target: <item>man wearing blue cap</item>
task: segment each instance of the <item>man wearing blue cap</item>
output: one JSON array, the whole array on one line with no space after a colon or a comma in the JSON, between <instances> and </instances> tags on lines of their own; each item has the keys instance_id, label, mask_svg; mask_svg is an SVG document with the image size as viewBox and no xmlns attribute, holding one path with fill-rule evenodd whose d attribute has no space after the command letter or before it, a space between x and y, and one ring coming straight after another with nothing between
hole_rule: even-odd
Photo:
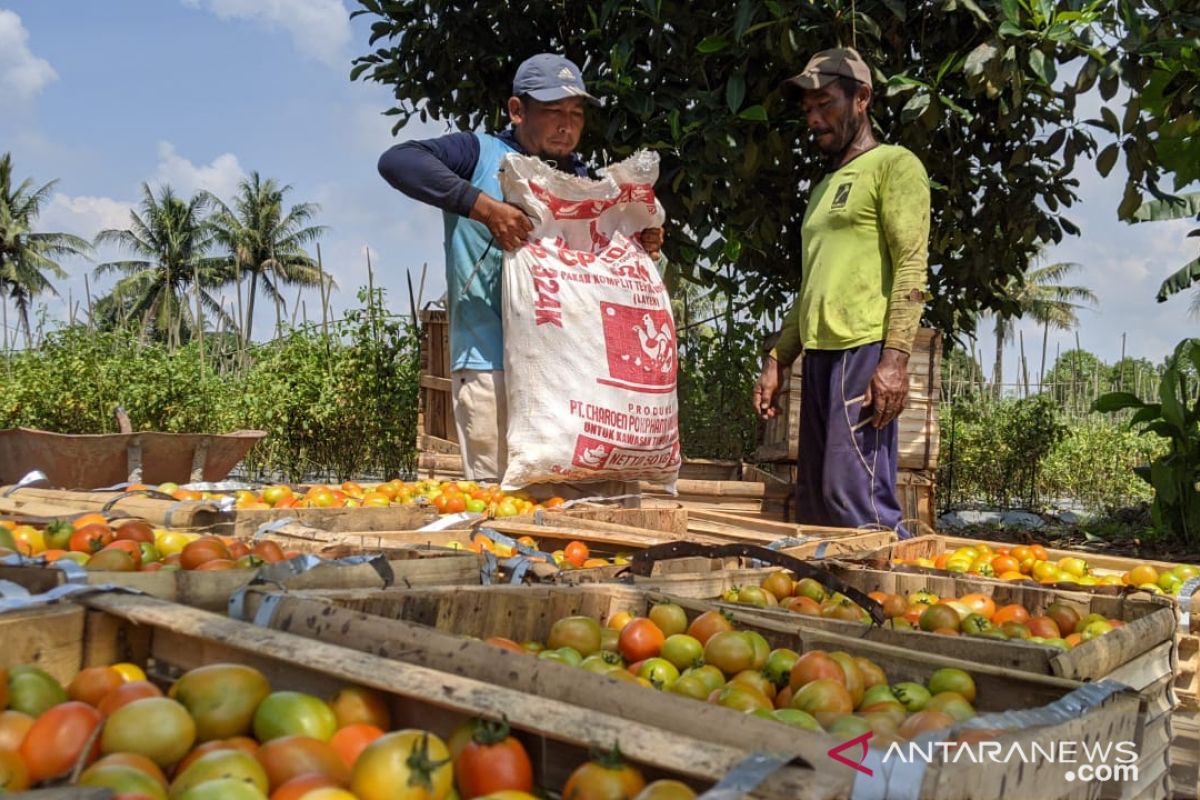
<instances>
[{"instance_id":1,"label":"man wearing blue cap","mask_svg":"<svg viewBox=\"0 0 1200 800\"><path fill-rule=\"evenodd\" d=\"M390 148L379 160L379 173L395 188L413 198L441 209L444 213L453 405L466 476L473 480L502 480L507 459L506 432L507 425L501 297L502 252L520 248L533 227L522 210L503 201L499 181L501 158L511 152L540 157L566 173L586 177L588 168L574 152L580 140L585 122L585 104L599 105L599 101L586 91L578 66L556 54L539 54L518 66L507 108L513 126L496 135L462 132L426 140L410 141ZM642 242L651 256L657 258L662 244L662 229L649 229L642 234Z\"/></svg>"}]
</instances>

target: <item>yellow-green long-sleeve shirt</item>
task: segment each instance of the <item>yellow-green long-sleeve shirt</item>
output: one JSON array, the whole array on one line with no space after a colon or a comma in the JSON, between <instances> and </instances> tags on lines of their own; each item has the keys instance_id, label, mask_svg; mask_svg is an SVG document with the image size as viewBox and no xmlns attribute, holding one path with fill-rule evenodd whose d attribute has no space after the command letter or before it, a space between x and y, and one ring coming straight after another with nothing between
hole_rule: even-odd
<instances>
[{"instance_id":1,"label":"yellow-green long-sleeve shirt","mask_svg":"<svg viewBox=\"0 0 1200 800\"><path fill-rule=\"evenodd\" d=\"M798 299L785 318L782 334L773 354L784 366L792 363L803 350L844 350L883 340L885 347L911 352L922 312L928 279L928 242L930 219L930 193L928 176L917 156L903 147L880 144L824 177L813 189L802 226L802 282Z\"/></svg>"}]
</instances>

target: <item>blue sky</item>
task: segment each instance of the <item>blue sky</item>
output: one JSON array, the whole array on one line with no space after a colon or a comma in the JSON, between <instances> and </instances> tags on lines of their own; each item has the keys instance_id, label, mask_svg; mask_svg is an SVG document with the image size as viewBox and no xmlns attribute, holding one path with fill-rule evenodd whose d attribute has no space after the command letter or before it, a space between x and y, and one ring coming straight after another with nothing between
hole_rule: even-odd
<instances>
[{"instance_id":1,"label":"blue sky","mask_svg":"<svg viewBox=\"0 0 1200 800\"><path fill-rule=\"evenodd\" d=\"M380 115L392 98L385 87L348 81L350 58L367 51L369 19L349 20L350 0L54 0L0 0L0 151L12 151L18 176L60 181L41 221L44 228L91 236L104 227L124 227L144 181L156 186L166 181L184 195L202 188L230 198L239 179L253 170L292 185L291 202L310 201L321 204L320 222L332 228L322 243L323 261L341 286L332 298L335 310L354 303L354 289L366 283L368 246L377 281L388 287L390 305L399 312L409 309L404 271L412 269L415 286L423 263L430 265L424 299L438 298L443 290L440 214L394 192L376 175L375 160L393 141L441 133L438 124L412 124L393 139L390 119ZM1089 168L1080 169L1082 203L1070 215L1084 233L1048 251L1048 259L1082 263L1074 278L1100 295L1099 309L1083 312L1079 335L1083 346L1111 362L1121 355L1121 333L1127 334L1127 353L1160 361L1177 339L1200 331L1200 322L1187 316L1187 296L1159 306L1152 298L1164 276L1196 256L1197 239L1185 239L1189 222L1129 226L1116 221L1123 165L1105 181ZM50 317L65 317L67 293L80 302L87 262L67 262L72 278L59 286L64 300L46 299ZM1024 324L1027 356L1036 364L1042 334L1031 324ZM260 302L255 335L268 336L275 314ZM1074 334L1052 334L1050 353L1073 346ZM319 316L319 295L313 290L303 296L309 319ZM978 344L989 370L994 347L985 332ZM1016 344L1007 355L1007 381L1016 380ZM93 295L109 287L92 283Z\"/></svg>"}]
</instances>

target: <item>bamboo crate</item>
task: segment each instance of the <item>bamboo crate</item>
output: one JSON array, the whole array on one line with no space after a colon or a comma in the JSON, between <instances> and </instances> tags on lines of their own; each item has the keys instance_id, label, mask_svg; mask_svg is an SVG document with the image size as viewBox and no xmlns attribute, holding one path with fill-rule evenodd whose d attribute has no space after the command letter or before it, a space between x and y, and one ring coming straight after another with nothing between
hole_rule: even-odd
<instances>
[{"instance_id":1,"label":"bamboo crate","mask_svg":"<svg viewBox=\"0 0 1200 800\"><path fill-rule=\"evenodd\" d=\"M940 440L938 410L941 386L942 335L935 330L923 328L918 332L908 366L909 378L908 404L899 417L899 467L912 470L935 470L938 464ZM761 424L759 445L754 458L762 462L795 462L803 456L799 446L799 431L802 384L800 369L801 359L797 359L792 369L785 370L779 401L784 413Z\"/></svg>"},{"instance_id":2,"label":"bamboo crate","mask_svg":"<svg viewBox=\"0 0 1200 800\"><path fill-rule=\"evenodd\" d=\"M149 596L209 611L226 612L231 597L248 584L259 574L259 569L230 569L232 570L130 572L86 571L86 581L92 585L112 585L136 590ZM408 587L480 583L481 559L473 553L458 551L392 547L373 551L385 557L392 572L394 584ZM282 585L290 589L346 588L385 588L385 581L370 564L331 564L321 564L309 571L283 579ZM42 566L0 566L0 579L18 584L33 594L40 594L68 581L68 575L57 568ZM338 549L300 546L296 548L334 558L365 554L361 549L344 547Z\"/></svg>"},{"instance_id":3,"label":"bamboo crate","mask_svg":"<svg viewBox=\"0 0 1200 800\"><path fill-rule=\"evenodd\" d=\"M578 613L602 619L623 608L644 614L661 595L631 586L593 585L570 587L502 587L369 592L353 591L271 593L252 589L246 606L253 615L266 602L273 606L257 618L272 628L438 669L544 697L568 699L580 708L611 711L628 720L658 726L674 734L700 731L709 740L822 760L834 741L822 734L780 736L775 723L626 683L461 638L499 635L518 640L545 638L554 619ZM940 666L955 666L970 670L978 685L980 711L1041 707L1082 686L1077 682L928 655L821 631L801 630L767 619L749 623L778 648L843 650L878 661L892 680L923 679ZM925 771L921 798L1099 796L1093 788L1063 782L1061 765L1043 763L1020 765L937 763ZM1010 733L1000 742L1065 740L1106 741L1134 740L1138 700L1129 692L1120 692L1099 707L1072 715L1046 727ZM721 583L695 577L690 590L701 595L720 588Z\"/></svg>"},{"instance_id":4,"label":"bamboo crate","mask_svg":"<svg viewBox=\"0 0 1200 800\"><path fill-rule=\"evenodd\" d=\"M328 698L345 685L359 685L377 689L389 697L395 727L427 729L444 738L466 717L506 718L533 758L537 783L558 789L592 749L609 749L618 742L625 756L640 767L648 779L674 776L702 789L721 778L750 754L747 748L716 744L685 734L664 736L662 729L620 717L614 709L586 710L567 702L535 696L459 674L369 654L260 627L151 598L104 593L79 600L80 604L64 604L0 615L0 639L6 644L0 665L36 663L65 684L82 668L128 660L144 667L152 679L165 684L191 668L219 662L241 663L261 670L276 689L290 689ZM852 772L824 757L817 759L815 750L811 768L787 766L768 778L755 796L767 798L825 800L848 797ZM1118 709L1116 705L1099 709L1107 715Z\"/></svg>"}]
</instances>

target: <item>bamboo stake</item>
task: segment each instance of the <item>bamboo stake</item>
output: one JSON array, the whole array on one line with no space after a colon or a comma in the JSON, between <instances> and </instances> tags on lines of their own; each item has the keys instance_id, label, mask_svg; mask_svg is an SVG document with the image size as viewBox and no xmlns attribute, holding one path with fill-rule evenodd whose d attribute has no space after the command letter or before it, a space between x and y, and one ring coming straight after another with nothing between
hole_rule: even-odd
<instances>
[{"instance_id":1,"label":"bamboo stake","mask_svg":"<svg viewBox=\"0 0 1200 800\"><path fill-rule=\"evenodd\" d=\"M322 334L327 340L328 336L328 321L329 321L326 277L323 265L320 242L316 243L318 269L320 273L320 283L322 306Z\"/></svg>"},{"instance_id":2,"label":"bamboo stake","mask_svg":"<svg viewBox=\"0 0 1200 800\"><path fill-rule=\"evenodd\" d=\"M1120 367L1118 371L1118 380L1117 391L1123 391L1123 381L1125 365L1126 351L1126 339L1127 335L1124 331L1122 334L1122 345Z\"/></svg>"},{"instance_id":3,"label":"bamboo stake","mask_svg":"<svg viewBox=\"0 0 1200 800\"><path fill-rule=\"evenodd\" d=\"M90 285L87 273L84 273L85 293L85 297L87 305L88 331L94 331L95 327L94 320L94 312L90 290Z\"/></svg>"},{"instance_id":4,"label":"bamboo stake","mask_svg":"<svg viewBox=\"0 0 1200 800\"><path fill-rule=\"evenodd\" d=\"M1028 398L1030 394L1029 379L1029 374L1024 345L1023 330L1018 329L1018 334L1020 350L1020 355L1022 374L1023 379L1024 397Z\"/></svg>"},{"instance_id":5,"label":"bamboo stake","mask_svg":"<svg viewBox=\"0 0 1200 800\"><path fill-rule=\"evenodd\" d=\"M194 265L193 280L193 287L196 306L196 335L198 338L199 376L202 381L204 377L205 360L204 355L205 351L204 342L204 321L198 271L199 265L198 262Z\"/></svg>"},{"instance_id":6,"label":"bamboo stake","mask_svg":"<svg viewBox=\"0 0 1200 800\"><path fill-rule=\"evenodd\" d=\"M68 319L68 327L74 327L75 323L74 312L75 314L75 304L73 301L72 289L68 286L68 297L67 301Z\"/></svg>"}]
</instances>

